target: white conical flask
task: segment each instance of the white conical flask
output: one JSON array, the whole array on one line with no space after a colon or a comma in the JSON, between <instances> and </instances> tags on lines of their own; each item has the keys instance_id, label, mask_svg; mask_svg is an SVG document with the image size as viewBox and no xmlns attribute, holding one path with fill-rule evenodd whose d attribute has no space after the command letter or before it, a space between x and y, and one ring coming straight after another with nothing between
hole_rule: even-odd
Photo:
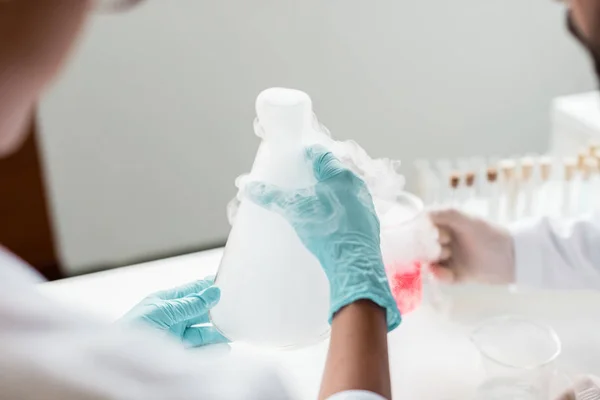
<instances>
[{"instance_id":1,"label":"white conical flask","mask_svg":"<svg viewBox=\"0 0 600 400\"><path fill-rule=\"evenodd\" d=\"M216 285L221 289L221 301L211 312L211 319L215 327L230 340L268 346L283 347L311 344L323 338L328 334L329 286L327 279L318 261L304 246L291 226L281 215L264 209L247 199L242 198L215 281ZM296 189L309 187L315 184L312 168L305 159L303 136L311 128L313 120L312 103L308 95L300 91L273 87L264 91L257 97L256 110L263 137L248 180L271 183L285 189Z\"/></svg>"}]
</instances>

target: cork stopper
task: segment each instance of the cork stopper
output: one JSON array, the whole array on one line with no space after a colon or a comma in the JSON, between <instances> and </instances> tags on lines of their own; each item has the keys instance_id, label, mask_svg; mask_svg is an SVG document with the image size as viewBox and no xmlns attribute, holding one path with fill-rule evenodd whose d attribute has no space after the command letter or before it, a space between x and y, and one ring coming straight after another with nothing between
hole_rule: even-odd
<instances>
[{"instance_id":1,"label":"cork stopper","mask_svg":"<svg viewBox=\"0 0 600 400\"><path fill-rule=\"evenodd\" d=\"M579 160L577 159L568 158L564 160L564 167L565 179L566 181L570 181L574 178L578 168Z\"/></svg>"},{"instance_id":2,"label":"cork stopper","mask_svg":"<svg viewBox=\"0 0 600 400\"><path fill-rule=\"evenodd\" d=\"M500 169L504 180L509 181L513 179L515 172L516 167L516 163L512 160L508 159L509 160L504 160L500 162Z\"/></svg>"},{"instance_id":3,"label":"cork stopper","mask_svg":"<svg viewBox=\"0 0 600 400\"><path fill-rule=\"evenodd\" d=\"M585 160L582 178L586 180L590 179L592 175L598 173L599 165L597 158L589 157Z\"/></svg>"},{"instance_id":4,"label":"cork stopper","mask_svg":"<svg viewBox=\"0 0 600 400\"><path fill-rule=\"evenodd\" d=\"M552 162L550 158L546 157L544 157L540 159L540 169L541 179L544 181L548 181L551 175L552 166Z\"/></svg>"},{"instance_id":5,"label":"cork stopper","mask_svg":"<svg viewBox=\"0 0 600 400\"><path fill-rule=\"evenodd\" d=\"M577 169L581 170L582 172L585 168L585 164L586 160L588 157L588 151L585 151L583 150L579 152L577 156Z\"/></svg>"},{"instance_id":6,"label":"cork stopper","mask_svg":"<svg viewBox=\"0 0 600 400\"><path fill-rule=\"evenodd\" d=\"M600 157L600 142L596 141L592 141L588 147L588 156L597 158Z\"/></svg>"},{"instance_id":7,"label":"cork stopper","mask_svg":"<svg viewBox=\"0 0 600 400\"><path fill-rule=\"evenodd\" d=\"M475 181L475 173L473 172L467 172L465 176L465 180L466 184L468 187L472 187L474 185Z\"/></svg>"},{"instance_id":8,"label":"cork stopper","mask_svg":"<svg viewBox=\"0 0 600 400\"><path fill-rule=\"evenodd\" d=\"M591 157L589 158L588 159L588 164L590 167L592 172L595 173L600 173L600 160L596 159L598 158Z\"/></svg>"},{"instance_id":9,"label":"cork stopper","mask_svg":"<svg viewBox=\"0 0 600 400\"><path fill-rule=\"evenodd\" d=\"M454 189L458 188L458 187L460 184L460 174L455 172L450 175L450 187Z\"/></svg>"},{"instance_id":10,"label":"cork stopper","mask_svg":"<svg viewBox=\"0 0 600 400\"><path fill-rule=\"evenodd\" d=\"M534 163L533 159L527 158L522 160L521 167L522 178L524 181L528 181L532 178L534 167Z\"/></svg>"},{"instance_id":11,"label":"cork stopper","mask_svg":"<svg viewBox=\"0 0 600 400\"><path fill-rule=\"evenodd\" d=\"M494 167L489 167L486 174L488 182L492 183L497 181L498 177L498 170Z\"/></svg>"}]
</instances>

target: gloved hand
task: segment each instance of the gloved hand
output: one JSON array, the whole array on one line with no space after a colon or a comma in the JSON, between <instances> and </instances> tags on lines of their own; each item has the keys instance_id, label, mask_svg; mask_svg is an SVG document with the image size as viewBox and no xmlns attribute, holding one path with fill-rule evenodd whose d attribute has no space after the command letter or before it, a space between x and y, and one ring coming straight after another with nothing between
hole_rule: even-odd
<instances>
[{"instance_id":1,"label":"gloved hand","mask_svg":"<svg viewBox=\"0 0 600 400\"><path fill-rule=\"evenodd\" d=\"M272 185L252 181L246 185L245 192L248 197L265 208L279 213L292 225L302 242L319 260L329 280L331 304L330 311L330 323L334 314L345 306L362 299L371 300L386 310L388 329L392 330L399 325L401 318L395 302L392 296L384 269L380 247L380 227L371 196L364 182L346 168L329 152L323 146L315 146L306 149L306 158L312 165L317 184L313 187L294 191L285 191Z\"/></svg>"},{"instance_id":2,"label":"gloved hand","mask_svg":"<svg viewBox=\"0 0 600 400\"><path fill-rule=\"evenodd\" d=\"M228 339L223 336L212 326L195 327L194 325L205 324L209 322L208 311L217 304L220 298L220 289L213 285L213 278L193 282L176 288L155 293L145 298L122 318L123 323L142 324L168 333L182 340L186 346L195 347L204 345L228 342Z\"/></svg>"},{"instance_id":3,"label":"gloved hand","mask_svg":"<svg viewBox=\"0 0 600 400\"><path fill-rule=\"evenodd\" d=\"M594 376L587 376L580 379L568 390L559 397L558 396L557 400L600 400L600 379Z\"/></svg>"},{"instance_id":4,"label":"gloved hand","mask_svg":"<svg viewBox=\"0 0 600 400\"><path fill-rule=\"evenodd\" d=\"M474 281L482 283L503 284L513 283L515 279L515 269L513 241L509 231L479 218L472 217L457 210L450 209L430 212L431 221L439 228L439 241L442 248L440 258L432 266L432 271L441 281L452 282Z\"/></svg>"}]
</instances>

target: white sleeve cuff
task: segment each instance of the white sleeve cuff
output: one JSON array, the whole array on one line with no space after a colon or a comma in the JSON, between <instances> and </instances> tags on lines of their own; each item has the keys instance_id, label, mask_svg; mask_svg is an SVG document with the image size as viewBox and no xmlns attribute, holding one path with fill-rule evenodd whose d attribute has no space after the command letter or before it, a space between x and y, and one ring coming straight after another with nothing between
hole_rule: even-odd
<instances>
[{"instance_id":1,"label":"white sleeve cuff","mask_svg":"<svg viewBox=\"0 0 600 400\"><path fill-rule=\"evenodd\" d=\"M372 392L366 391L350 390L352 391L346 391L335 394L327 399L329 400L386 400L385 398L379 395Z\"/></svg>"},{"instance_id":2,"label":"white sleeve cuff","mask_svg":"<svg viewBox=\"0 0 600 400\"><path fill-rule=\"evenodd\" d=\"M543 268L544 264L543 260L544 242L545 237L544 232L539 229L539 220L537 224L533 222L525 223L513 226L510 230L514 246L515 280L518 285L537 287L542 287L544 282L543 273Z\"/></svg>"}]
</instances>

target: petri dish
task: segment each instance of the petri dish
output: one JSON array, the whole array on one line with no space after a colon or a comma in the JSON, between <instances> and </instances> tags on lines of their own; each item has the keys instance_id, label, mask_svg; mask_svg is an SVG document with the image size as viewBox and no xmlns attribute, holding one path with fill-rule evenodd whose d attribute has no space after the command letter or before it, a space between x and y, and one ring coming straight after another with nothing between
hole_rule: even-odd
<instances>
[{"instance_id":1,"label":"petri dish","mask_svg":"<svg viewBox=\"0 0 600 400\"><path fill-rule=\"evenodd\" d=\"M479 390L479 399L496 399L505 398L531 400L545 400L549 397L550 384L556 368L556 361L561 351L561 342L555 331L549 326L526 317L510 315L492 318L484 322L471 333L471 340L479 351L486 378Z\"/></svg>"}]
</instances>

